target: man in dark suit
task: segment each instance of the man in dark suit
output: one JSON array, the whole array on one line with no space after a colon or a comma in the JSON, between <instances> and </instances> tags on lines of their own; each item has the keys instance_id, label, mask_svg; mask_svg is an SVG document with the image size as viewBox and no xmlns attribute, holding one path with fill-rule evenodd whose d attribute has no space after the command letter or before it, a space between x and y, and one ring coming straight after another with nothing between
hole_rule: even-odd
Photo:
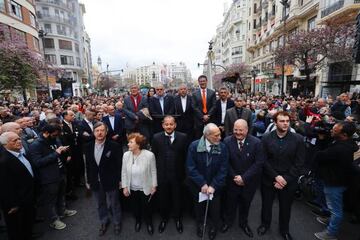
<instances>
[{"instance_id":1,"label":"man in dark suit","mask_svg":"<svg viewBox=\"0 0 360 240\"><path fill-rule=\"evenodd\" d=\"M264 154L261 142L258 138L248 134L248 126L246 121L242 119L235 120L233 131L233 135L225 138L224 142L229 151L229 162L227 183L226 206L225 222L222 227L222 232L226 232L233 223L236 213L236 207L239 207L239 225L248 237L253 237L253 233L248 224L248 216L251 203L257 188L260 182L262 169L264 161Z\"/></svg>"},{"instance_id":2,"label":"man in dark suit","mask_svg":"<svg viewBox=\"0 0 360 240\"><path fill-rule=\"evenodd\" d=\"M176 130L178 131L186 134L189 141L190 143L193 139L194 123L194 118L192 104L192 100L191 96L187 95L187 88L185 84L181 84L178 90L178 95L174 97L175 113L177 116L176 121L177 125Z\"/></svg>"},{"instance_id":3,"label":"man in dark suit","mask_svg":"<svg viewBox=\"0 0 360 240\"><path fill-rule=\"evenodd\" d=\"M225 184L228 165L228 151L225 145L221 141L221 133L218 127L214 123L209 123L204 128L204 135L200 139L192 142L189 147L186 163L187 177L188 175L187 183L194 199L195 207L195 212L197 224L197 234L199 237L203 237L203 225L206 202L199 202L199 191L208 198L213 197L209 204L209 219L208 223L209 227L209 239L211 240L215 239L220 221L220 200L221 192Z\"/></svg>"},{"instance_id":4,"label":"man in dark suit","mask_svg":"<svg viewBox=\"0 0 360 240\"><path fill-rule=\"evenodd\" d=\"M176 125L174 117L170 116L166 116L163 121L162 128L163 126L164 131L154 135L152 143L152 152L155 154L156 160L158 187L160 214L162 219L159 226L159 232L161 233L164 231L172 209L174 218L175 218L176 228L179 233L182 233L183 229L182 218L183 183L185 174L185 162L187 147L187 138L185 134L175 131Z\"/></svg>"},{"instance_id":5,"label":"man in dark suit","mask_svg":"<svg viewBox=\"0 0 360 240\"><path fill-rule=\"evenodd\" d=\"M34 169L32 164L27 157L23 155L22 150L21 138L16 133L10 132L5 132L0 137L0 144L4 147L1 153L0 164L0 205L4 214L9 240L28 240L32 239L32 228L35 216L35 210L34 206L35 200L35 193L34 195L35 186Z\"/></svg>"},{"instance_id":6,"label":"man in dark suit","mask_svg":"<svg viewBox=\"0 0 360 240\"><path fill-rule=\"evenodd\" d=\"M67 173L67 188L66 186L67 198L69 200L75 200L78 198L75 193L75 186L80 184L81 173L83 172L83 164L81 147L79 143L79 130L77 125L75 122L75 113L70 110L65 110L62 114L63 118L62 125L62 134L61 138L63 146L69 146L67 159L66 163Z\"/></svg>"},{"instance_id":7,"label":"man in dark suit","mask_svg":"<svg viewBox=\"0 0 360 240\"><path fill-rule=\"evenodd\" d=\"M234 103L234 101L228 98L229 93L227 88L225 87L221 87L219 90L219 94L220 98L216 101L215 113L213 117L213 121L220 129L222 133L222 140L225 136L224 126L225 118L227 110L235 106Z\"/></svg>"},{"instance_id":8,"label":"man in dark suit","mask_svg":"<svg viewBox=\"0 0 360 240\"><path fill-rule=\"evenodd\" d=\"M270 227L272 216L272 208L274 199L277 194L279 203L279 226L280 232L284 240L291 240L293 239L289 232L289 225L291 213L291 208L296 190L298 177L303 173L303 167L305 159L305 144L301 135L291 132L289 127L290 119L289 112L281 111L276 113L273 117L277 129L263 136L262 143L264 148L265 158L264 167L262 176L261 189L262 203L261 218L262 222L257 231L259 235L264 235Z\"/></svg>"},{"instance_id":9,"label":"man in dark suit","mask_svg":"<svg viewBox=\"0 0 360 240\"><path fill-rule=\"evenodd\" d=\"M149 99L149 110L152 117L154 121L153 122L153 129L152 129L154 134L162 131L162 123L164 116L169 115L173 115L175 112L174 100L173 96L169 95L170 94L165 94L164 89L164 85L160 84L155 87L156 93L154 96Z\"/></svg>"},{"instance_id":10,"label":"man in dark suit","mask_svg":"<svg viewBox=\"0 0 360 240\"><path fill-rule=\"evenodd\" d=\"M141 95L139 88L139 86L135 84L130 87L130 96L125 97L124 102L123 111L125 115L125 128L127 134L134 132L138 132L145 136L148 140L150 136L149 128L150 126L150 119L145 115L143 111L148 108L148 102L146 97Z\"/></svg>"},{"instance_id":11,"label":"man in dark suit","mask_svg":"<svg viewBox=\"0 0 360 240\"><path fill-rule=\"evenodd\" d=\"M119 189L121 189L121 177L122 155L122 150L120 145L115 142L110 140L106 137L107 133L107 126L104 122L99 122L94 125L94 132L95 140L88 143L85 147L86 171L86 187L94 192L97 202L98 208L98 212L101 224L99 231L99 236L103 236L107 230L109 222L109 216L113 216L114 231L116 235L120 235L121 213L121 209L119 197Z\"/></svg>"},{"instance_id":12,"label":"man in dark suit","mask_svg":"<svg viewBox=\"0 0 360 240\"><path fill-rule=\"evenodd\" d=\"M81 141L81 143L82 145L94 140L93 128L94 122L95 113L94 112L90 110L86 110L85 113L84 119L78 124L79 130L79 134Z\"/></svg>"},{"instance_id":13,"label":"man in dark suit","mask_svg":"<svg viewBox=\"0 0 360 240\"><path fill-rule=\"evenodd\" d=\"M194 111L194 122L195 138L198 139L202 136L203 132L202 132L205 125L211 121L211 117L214 115L215 111L216 96L215 91L207 88L207 78L204 74L198 77L199 89L194 92L193 95L192 103Z\"/></svg>"},{"instance_id":14,"label":"man in dark suit","mask_svg":"<svg viewBox=\"0 0 360 240\"><path fill-rule=\"evenodd\" d=\"M227 110L226 113L224 123L225 136L230 136L233 132L233 128L234 124L237 119L242 119L246 120L248 124L249 132L251 132L252 124L252 112L248 109L244 107L246 102L244 98L242 97L236 97L234 102L235 106Z\"/></svg>"},{"instance_id":15,"label":"man in dark suit","mask_svg":"<svg viewBox=\"0 0 360 240\"><path fill-rule=\"evenodd\" d=\"M59 137L62 128L58 125L46 124L43 128L41 133L37 139L30 145L29 149L30 157L38 174L41 193L38 202L40 208L44 209L51 220L50 228L51 227L57 230L63 230L67 225L59 219L62 217L67 217L75 215L77 212L74 210L68 210L65 205L66 185L66 179L65 160L68 156L67 152L69 148L68 146L62 146Z\"/></svg>"},{"instance_id":16,"label":"man in dark suit","mask_svg":"<svg viewBox=\"0 0 360 240\"><path fill-rule=\"evenodd\" d=\"M107 135L107 137L108 139L116 142L122 146L122 137L123 131L122 120L120 115L115 114L115 107L111 105L110 104L107 108L107 111L108 115L104 117L103 116L102 123L103 121L106 125L108 130Z\"/></svg>"}]
</instances>

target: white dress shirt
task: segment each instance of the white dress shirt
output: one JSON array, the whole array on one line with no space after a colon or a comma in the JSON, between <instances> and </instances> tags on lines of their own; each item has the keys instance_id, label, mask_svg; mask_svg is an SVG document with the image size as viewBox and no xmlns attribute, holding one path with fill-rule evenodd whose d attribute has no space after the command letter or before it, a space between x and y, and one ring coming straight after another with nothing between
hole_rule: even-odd
<instances>
[{"instance_id":1,"label":"white dress shirt","mask_svg":"<svg viewBox=\"0 0 360 240\"><path fill-rule=\"evenodd\" d=\"M84 119L91 129L92 133L93 131L93 123L88 120L85 118Z\"/></svg>"},{"instance_id":2,"label":"white dress shirt","mask_svg":"<svg viewBox=\"0 0 360 240\"><path fill-rule=\"evenodd\" d=\"M109 114L109 118L110 124L113 130L114 130L114 125L115 117L114 116L110 116Z\"/></svg>"},{"instance_id":3,"label":"white dress shirt","mask_svg":"<svg viewBox=\"0 0 360 240\"><path fill-rule=\"evenodd\" d=\"M181 103L183 111L184 113L186 110L187 96L183 97L181 97Z\"/></svg>"},{"instance_id":4,"label":"white dress shirt","mask_svg":"<svg viewBox=\"0 0 360 240\"><path fill-rule=\"evenodd\" d=\"M171 134L170 135L165 132L165 136L169 137L172 144L174 140L175 139L175 135L174 132Z\"/></svg>"},{"instance_id":5,"label":"white dress shirt","mask_svg":"<svg viewBox=\"0 0 360 240\"><path fill-rule=\"evenodd\" d=\"M224 123L225 116L226 114L227 100L223 101L221 99L221 124L225 124Z\"/></svg>"}]
</instances>

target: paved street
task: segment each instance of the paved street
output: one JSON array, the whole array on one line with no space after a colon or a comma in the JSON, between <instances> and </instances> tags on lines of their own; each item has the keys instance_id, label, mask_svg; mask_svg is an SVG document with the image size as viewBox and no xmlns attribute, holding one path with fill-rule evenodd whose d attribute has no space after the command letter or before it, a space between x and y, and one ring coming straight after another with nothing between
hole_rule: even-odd
<instances>
[{"instance_id":1,"label":"paved street","mask_svg":"<svg viewBox=\"0 0 360 240\"><path fill-rule=\"evenodd\" d=\"M72 204L71 208L77 209L78 213L76 216L63 220L68 225L65 230L59 231L52 230L45 226L37 225L37 228L42 228L46 230L43 240L80 240L103 239L120 239L113 234L113 230L111 225L104 238L98 238L98 220L94 198L89 199L85 198L85 193L79 193L80 199ZM301 202L296 201L294 205L291 226L291 232L294 238L298 240L304 240L315 239L313 233L322 230L323 226L315 220L315 217L310 213L309 208ZM170 221L166 230L163 234L155 232L152 238L161 239L198 239L195 233L195 227L193 219L187 214L184 218L184 234L177 234L175 227L174 222ZM135 233L134 228L134 220L128 210L124 215L124 219L120 238L129 240L134 239L138 240L151 238L147 233L144 224L140 233ZM357 240L360 236L360 229L359 225L348 224L347 219L343 226L339 240ZM258 192L251 208L249 224L255 232L259 222L261 203L260 195ZM261 238L256 235L253 239L270 240L282 239L277 230L278 223L277 218L278 209L276 204L274 210L273 223L270 232ZM229 240L234 239L248 239L238 227L235 226L225 234L218 233L217 240L225 239ZM157 230L159 219L158 215L155 215L154 222L154 226ZM6 236L0 234L0 240L6 239Z\"/></svg>"}]
</instances>

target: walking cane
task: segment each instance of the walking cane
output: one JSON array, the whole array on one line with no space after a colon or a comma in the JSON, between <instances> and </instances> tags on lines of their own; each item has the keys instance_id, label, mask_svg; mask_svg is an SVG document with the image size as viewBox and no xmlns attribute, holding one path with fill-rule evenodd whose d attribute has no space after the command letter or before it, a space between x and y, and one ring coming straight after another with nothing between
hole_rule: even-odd
<instances>
[{"instance_id":1,"label":"walking cane","mask_svg":"<svg viewBox=\"0 0 360 240\"><path fill-rule=\"evenodd\" d=\"M204 220L203 229L202 240L206 239L205 238L206 226L207 221L208 209L210 200L210 196L207 194L206 206Z\"/></svg>"}]
</instances>

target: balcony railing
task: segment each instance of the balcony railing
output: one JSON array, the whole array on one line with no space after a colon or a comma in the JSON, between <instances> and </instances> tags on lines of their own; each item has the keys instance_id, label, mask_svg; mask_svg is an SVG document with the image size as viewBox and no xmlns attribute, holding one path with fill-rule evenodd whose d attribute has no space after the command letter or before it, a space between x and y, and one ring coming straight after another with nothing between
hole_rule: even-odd
<instances>
[{"instance_id":1,"label":"balcony railing","mask_svg":"<svg viewBox=\"0 0 360 240\"><path fill-rule=\"evenodd\" d=\"M262 21L262 26L267 25L268 21L268 19L267 18L263 18Z\"/></svg>"},{"instance_id":2,"label":"balcony railing","mask_svg":"<svg viewBox=\"0 0 360 240\"><path fill-rule=\"evenodd\" d=\"M41 19L55 22L62 23L70 25L74 25L73 21L72 21L69 19L56 16L46 14L42 14L38 12L37 16L39 20L40 19Z\"/></svg>"},{"instance_id":3,"label":"balcony railing","mask_svg":"<svg viewBox=\"0 0 360 240\"><path fill-rule=\"evenodd\" d=\"M344 6L344 0L341 0L333 4L321 11L321 18L325 17L336 11L340 9Z\"/></svg>"},{"instance_id":4,"label":"balcony railing","mask_svg":"<svg viewBox=\"0 0 360 240\"><path fill-rule=\"evenodd\" d=\"M63 2L59 0L36 0L36 2L44 3L53 4L51 5L56 5L63 8L70 9L70 7L66 4Z\"/></svg>"},{"instance_id":5,"label":"balcony railing","mask_svg":"<svg viewBox=\"0 0 360 240\"><path fill-rule=\"evenodd\" d=\"M269 19L274 19L275 17L275 12L269 12L268 17L269 15Z\"/></svg>"}]
</instances>

